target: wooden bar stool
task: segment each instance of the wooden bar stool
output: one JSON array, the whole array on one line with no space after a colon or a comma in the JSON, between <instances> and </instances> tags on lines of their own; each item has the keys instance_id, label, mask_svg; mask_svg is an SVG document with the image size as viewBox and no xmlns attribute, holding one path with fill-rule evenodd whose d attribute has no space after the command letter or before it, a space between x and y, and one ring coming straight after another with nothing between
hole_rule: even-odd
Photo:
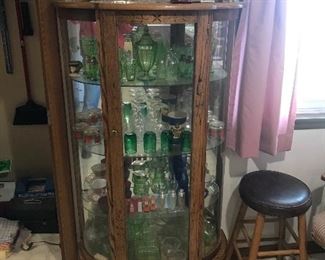
<instances>
[{"instance_id":1,"label":"wooden bar stool","mask_svg":"<svg viewBox=\"0 0 325 260\"><path fill-rule=\"evenodd\" d=\"M241 231L249 246L249 255L248 260L255 260L259 257L273 257L277 256L279 260L284 256L295 255L299 255L301 260L308 260L306 248L306 223L305 214L312 204L311 193L306 184L294 177L283 173L272 171L262 170L249 173L243 177L239 185L239 191L242 202L236 221L235 227L230 238L226 255L226 260L231 260L234 249L239 260L243 259L238 248L237 243L243 241L238 239L239 232ZM265 222L275 222L279 220L279 237L264 240L261 238L263 227ZM260 241L273 241L278 239L278 250L272 251L259 251ZM286 249L285 236L286 227L297 243L297 249ZM289 225L285 218L298 217L298 235L294 232L293 228ZM245 219L247 207L254 209L258 213L255 221ZM251 239L244 224L255 223L254 233ZM269 219L264 216L274 216Z\"/></svg>"}]
</instances>

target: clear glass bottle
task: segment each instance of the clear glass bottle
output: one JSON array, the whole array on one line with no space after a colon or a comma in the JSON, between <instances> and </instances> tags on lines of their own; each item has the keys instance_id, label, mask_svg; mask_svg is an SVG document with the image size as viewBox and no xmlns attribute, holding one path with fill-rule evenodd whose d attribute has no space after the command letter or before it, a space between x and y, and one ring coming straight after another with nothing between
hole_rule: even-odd
<instances>
[{"instance_id":1,"label":"clear glass bottle","mask_svg":"<svg viewBox=\"0 0 325 260\"><path fill-rule=\"evenodd\" d=\"M185 193L183 189L180 189L178 193L177 202L177 207L180 209L185 209L186 206L185 201Z\"/></svg>"},{"instance_id":2,"label":"clear glass bottle","mask_svg":"<svg viewBox=\"0 0 325 260\"><path fill-rule=\"evenodd\" d=\"M167 195L166 197L167 194L163 191L162 190L159 196L159 210L161 210L165 209L166 204L167 205L166 199Z\"/></svg>"},{"instance_id":3,"label":"clear glass bottle","mask_svg":"<svg viewBox=\"0 0 325 260\"><path fill-rule=\"evenodd\" d=\"M169 202L168 203L168 207L170 210L174 210L176 208L177 200L177 195L175 190L171 190L168 195Z\"/></svg>"},{"instance_id":4,"label":"clear glass bottle","mask_svg":"<svg viewBox=\"0 0 325 260\"><path fill-rule=\"evenodd\" d=\"M167 54L166 57L166 80L169 81L177 81L178 77L178 71L179 61L173 49L170 49Z\"/></svg>"}]
</instances>

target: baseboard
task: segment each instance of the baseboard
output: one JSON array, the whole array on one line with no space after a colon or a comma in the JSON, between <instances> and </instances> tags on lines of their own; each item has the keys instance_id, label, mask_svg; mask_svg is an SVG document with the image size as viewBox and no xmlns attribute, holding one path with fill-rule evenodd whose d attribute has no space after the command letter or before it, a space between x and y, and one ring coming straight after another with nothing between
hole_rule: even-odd
<instances>
[{"instance_id":1,"label":"baseboard","mask_svg":"<svg viewBox=\"0 0 325 260\"><path fill-rule=\"evenodd\" d=\"M312 254L325 253L325 249L324 249L318 245L313 241L308 241L307 244L307 251L309 255ZM277 250L277 246L278 247L275 243L275 245L264 245L260 247L260 251L266 251ZM249 253L249 248L247 247L243 247L245 248L239 248L240 252L243 257L247 257ZM294 243L291 243L287 245L288 247L288 249L296 248L298 246ZM237 260L237 258L234 253L232 260Z\"/></svg>"},{"instance_id":2,"label":"baseboard","mask_svg":"<svg viewBox=\"0 0 325 260\"><path fill-rule=\"evenodd\" d=\"M325 249L321 247L316 243L313 241L309 241L307 244L307 250L308 254L314 254L321 253L325 253Z\"/></svg>"}]
</instances>

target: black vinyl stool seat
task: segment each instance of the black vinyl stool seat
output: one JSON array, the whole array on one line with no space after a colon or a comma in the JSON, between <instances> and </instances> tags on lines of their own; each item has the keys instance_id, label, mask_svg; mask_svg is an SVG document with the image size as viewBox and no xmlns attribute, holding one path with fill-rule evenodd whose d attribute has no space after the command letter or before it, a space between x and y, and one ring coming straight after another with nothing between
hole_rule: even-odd
<instances>
[{"instance_id":1,"label":"black vinyl stool seat","mask_svg":"<svg viewBox=\"0 0 325 260\"><path fill-rule=\"evenodd\" d=\"M301 260L308 260L306 248L306 218L305 213L310 208L312 203L311 192L307 185L298 179L290 175L280 172L265 170L261 170L246 174L241 180L239 187L239 191L242 202L236 221L234 229L229 240L226 256L226 260L231 260L234 249L239 259L243 259L237 244L238 240L239 233L242 232L249 246L249 253L248 260L256 260L257 258L272 257L277 256L279 260L284 256L295 255L299 255ZM271 241L278 241L277 250L269 251L260 251L260 242L265 240L262 237L262 233L265 222L276 222L279 221L279 236ZM286 227L297 242L297 249L286 248ZM285 218L298 217L298 236ZM253 209L257 212L256 221L245 219L246 212L248 207ZM252 237L249 235L245 225L255 223L254 233ZM271 219L265 216L273 216Z\"/></svg>"},{"instance_id":2,"label":"black vinyl stool seat","mask_svg":"<svg viewBox=\"0 0 325 260\"><path fill-rule=\"evenodd\" d=\"M260 213L267 215L283 217L288 218L301 215L309 209L312 203L311 192L307 185L295 177L282 173L274 171L263 170L261 171L256 171L245 175L242 179L239 186L239 192L242 199L246 204L246 205Z\"/></svg>"}]
</instances>

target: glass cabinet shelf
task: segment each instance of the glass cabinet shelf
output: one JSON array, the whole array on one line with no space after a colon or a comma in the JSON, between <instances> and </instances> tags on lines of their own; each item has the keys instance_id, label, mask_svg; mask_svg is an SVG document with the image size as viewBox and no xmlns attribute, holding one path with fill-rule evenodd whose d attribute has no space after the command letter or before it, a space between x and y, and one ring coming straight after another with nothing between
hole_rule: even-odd
<instances>
[{"instance_id":1,"label":"glass cabinet shelf","mask_svg":"<svg viewBox=\"0 0 325 260\"><path fill-rule=\"evenodd\" d=\"M177 152L177 150L172 152L172 151L168 153L162 153L159 151L153 154L147 154L143 152L140 152L133 155L127 155L125 154L124 156L129 158L148 157L164 157L180 155L186 155L190 154L190 153L179 151L180 150L179 148ZM81 148L93 154L105 157L105 148L104 144L99 144L83 146L84 145L80 144ZM206 148L207 151L216 149L221 145L223 144L223 140L218 140L211 144L211 142L208 142ZM139 143L140 147L143 144Z\"/></svg>"},{"instance_id":2,"label":"glass cabinet shelf","mask_svg":"<svg viewBox=\"0 0 325 260\"><path fill-rule=\"evenodd\" d=\"M192 84L192 79L190 78L182 78L174 81L162 80L155 80L146 82L136 79L132 81L121 82L123 88L124 87L148 87L152 88L159 87L183 86L187 86ZM210 82L213 82L224 79L227 77L227 72L221 68L217 68L210 73ZM100 85L100 81L93 81L86 78L82 75L78 74L70 74L71 79L74 81L81 83L92 85Z\"/></svg>"},{"instance_id":3,"label":"glass cabinet shelf","mask_svg":"<svg viewBox=\"0 0 325 260\"><path fill-rule=\"evenodd\" d=\"M86 145L80 144L81 149L87 152L101 156L105 156L105 147L103 143L102 144Z\"/></svg>"}]
</instances>

